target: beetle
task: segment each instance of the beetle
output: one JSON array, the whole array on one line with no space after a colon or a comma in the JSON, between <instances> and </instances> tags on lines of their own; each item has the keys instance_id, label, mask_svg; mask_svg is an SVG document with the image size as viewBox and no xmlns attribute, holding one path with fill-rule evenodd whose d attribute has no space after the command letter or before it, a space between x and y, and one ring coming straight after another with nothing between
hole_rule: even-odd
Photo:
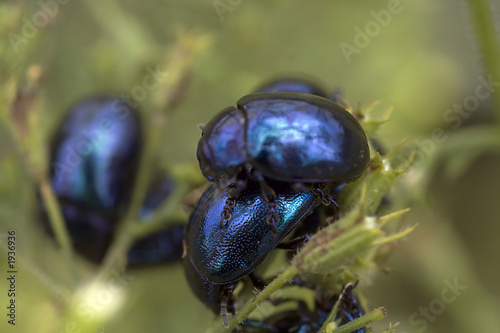
<instances>
[{"instance_id":1,"label":"beetle","mask_svg":"<svg viewBox=\"0 0 500 333\"><path fill-rule=\"evenodd\" d=\"M115 223L123 214L131 195L131 181L135 177L142 148L142 133L139 116L136 110L119 98L111 96L94 96L81 101L71 107L66 117L62 120L50 142L51 183L61 206L61 211L76 251L93 262L100 262L112 239ZM42 219L46 228L49 229L49 224L45 215Z\"/></svg>"},{"instance_id":2,"label":"beetle","mask_svg":"<svg viewBox=\"0 0 500 333\"><path fill-rule=\"evenodd\" d=\"M134 242L127 255L127 264L131 267L143 266L149 264L155 264L175 262L182 260L183 244L185 223L179 221L170 222L166 227ZM138 216L139 220L143 223L148 223L154 213L167 199L175 188L175 181L165 173L159 170L155 170L149 184L144 202L139 211Z\"/></svg>"},{"instance_id":3,"label":"beetle","mask_svg":"<svg viewBox=\"0 0 500 333\"><path fill-rule=\"evenodd\" d=\"M101 262L114 236L116 228L114 221L108 214L87 209L77 203L61 202L60 207L75 251L87 259L95 263ZM133 243L127 255L127 262L129 267L136 267L145 265L175 262L181 260L185 223L172 221L168 226ZM143 223L147 223L156 209L167 200L174 186L173 180L164 173L156 172L148 188L146 197L137 217ZM48 219L42 206L41 211L44 228L50 233L52 233Z\"/></svg>"},{"instance_id":4,"label":"beetle","mask_svg":"<svg viewBox=\"0 0 500 333\"><path fill-rule=\"evenodd\" d=\"M347 285L344 289L341 300L338 313L336 319L340 319L340 325L343 325L358 318L362 316L366 313L360 302L357 297L353 291L357 284L357 282L353 285ZM353 332L356 333L365 333L366 329L362 328Z\"/></svg>"},{"instance_id":5,"label":"beetle","mask_svg":"<svg viewBox=\"0 0 500 333\"><path fill-rule=\"evenodd\" d=\"M65 223L74 251L86 259L97 264L101 262L112 240L114 226L108 218L99 212L83 209L77 204L66 202L61 202L60 207ZM54 238L54 234L48 217L45 208L40 202L39 213L41 222L44 229L50 236Z\"/></svg>"},{"instance_id":6,"label":"beetle","mask_svg":"<svg viewBox=\"0 0 500 333\"><path fill-rule=\"evenodd\" d=\"M267 203L260 190L260 183L250 180L233 208L233 219L231 225L226 229L219 228L219 213L226 203L233 180L224 188L214 183L204 192L190 217L185 230L185 240L184 269L187 280L195 295L215 312L223 314L223 321L227 325L227 311L233 308L231 294L236 283L243 278L250 275L265 259L271 250L302 220L314 210L322 201L312 192L296 192L285 183L272 180L268 183L276 189L276 211L279 218L276 235L273 235L273 227L266 222L267 214Z\"/></svg>"},{"instance_id":7,"label":"beetle","mask_svg":"<svg viewBox=\"0 0 500 333\"><path fill-rule=\"evenodd\" d=\"M174 190L176 186L174 179L168 174L164 171L156 167L151 173L149 184L147 189L145 198L143 203L138 213L138 216L141 221L145 222L149 221L154 213L166 200L171 194Z\"/></svg>"},{"instance_id":8,"label":"beetle","mask_svg":"<svg viewBox=\"0 0 500 333\"><path fill-rule=\"evenodd\" d=\"M327 98L331 101L342 105L346 102L342 98L342 89L339 87L335 88L333 92L329 95L326 94L324 90L320 87L312 80L302 78L294 77L283 77L285 78L277 79L273 80L263 85L258 89L257 88L256 93L286 92L307 93Z\"/></svg>"},{"instance_id":9,"label":"beetle","mask_svg":"<svg viewBox=\"0 0 500 333\"><path fill-rule=\"evenodd\" d=\"M277 217L275 213L275 191L267 184L269 179L298 184L309 183L315 190L320 183L340 184L356 180L366 169L370 158L367 138L361 126L353 116L341 106L325 98L309 94L286 92L278 93L263 93L248 95L237 101L237 108L229 107L217 114L203 129L202 136L198 143L197 156L202 173L207 179L224 183L225 179L233 177L237 179L229 196L227 204L221 214L220 228L228 227L226 221L230 220L232 213L231 208L249 179L258 180L264 197L268 203L268 222L276 230Z\"/></svg>"},{"instance_id":10,"label":"beetle","mask_svg":"<svg viewBox=\"0 0 500 333\"><path fill-rule=\"evenodd\" d=\"M195 266L202 275L214 283L224 284L236 281L252 272L290 231L297 223L310 214L320 201L313 192L296 192L285 183L271 180L268 183L276 189L276 212L280 221L277 225L277 234L273 237L273 227L266 223L267 211L267 204L260 191L259 182L249 181L246 188L241 192L239 199L233 208L232 224L226 229L219 229L219 213L223 208L227 200L231 182L222 190L217 184L212 184L203 194L197 206L190 216L185 233L186 251Z\"/></svg>"},{"instance_id":11,"label":"beetle","mask_svg":"<svg viewBox=\"0 0 500 333\"><path fill-rule=\"evenodd\" d=\"M256 93L287 92L305 93L319 96L327 98L333 102L340 104L342 92L340 88L337 88L328 96L323 89L312 80L298 77L281 77L283 78L273 80L261 85L259 89L256 90ZM325 208L323 208L321 214L320 212L316 212L307 217L307 221L296 228L293 243L281 244L277 246L292 249L294 243L298 247L306 241L308 240L308 234L314 233L318 228L320 224L320 215L325 216ZM343 184L332 189L337 193L344 184ZM330 216L336 212L332 208L328 212ZM289 252L288 257L292 256L292 252Z\"/></svg>"},{"instance_id":12,"label":"beetle","mask_svg":"<svg viewBox=\"0 0 500 333\"><path fill-rule=\"evenodd\" d=\"M126 206L131 194L131 186L137 170L139 157L142 150L142 133L139 116L136 111L122 100L109 96L97 96L85 100L72 107L68 115L62 122L53 138L51 146L51 183L58 198L63 202L76 203L84 209L88 209L115 218Z\"/></svg>"},{"instance_id":13,"label":"beetle","mask_svg":"<svg viewBox=\"0 0 500 333\"><path fill-rule=\"evenodd\" d=\"M283 92L284 93L267 93L248 95L240 99L237 103L238 108L230 107L217 114L204 128L197 150L197 155L202 172L210 181L225 175L236 175L247 167L251 167L267 178L288 182L330 182L343 183L357 179L366 169L369 159L368 143L362 127L350 113L339 105L315 95Z\"/></svg>"},{"instance_id":14,"label":"beetle","mask_svg":"<svg viewBox=\"0 0 500 333\"><path fill-rule=\"evenodd\" d=\"M191 290L196 297L216 314L222 314L223 325L228 326L227 312L234 313L234 303L232 297L232 293L235 283L217 284L209 280L200 273L190 258L189 254L185 254L183 261L184 272L189 286Z\"/></svg>"},{"instance_id":15,"label":"beetle","mask_svg":"<svg viewBox=\"0 0 500 333\"><path fill-rule=\"evenodd\" d=\"M276 79L271 81L264 84L256 90L256 93L264 93L287 92L291 92L311 94L323 97L328 97L324 90L311 80L303 79L305 78L283 77L285 78Z\"/></svg>"},{"instance_id":16,"label":"beetle","mask_svg":"<svg viewBox=\"0 0 500 333\"><path fill-rule=\"evenodd\" d=\"M261 332L278 333L286 332L289 333L314 333L320 331L324 323L328 318L335 304L341 295L341 298L335 320L339 322L339 327L364 315L365 311L353 291L354 286L348 284L341 294L336 294L329 296L324 290L319 289L315 296L314 308L311 312L304 301L298 301L298 309L282 311L267 318L260 322L253 320L245 320L235 331L241 333L257 333ZM353 332L355 333L365 333L366 329L362 328Z\"/></svg>"},{"instance_id":17,"label":"beetle","mask_svg":"<svg viewBox=\"0 0 500 333\"><path fill-rule=\"evenodd\" d=\"M101 262L115 234L116 227L114 221L104 214L86 209L77 204L61 201L60 205L62 214L75 251L88 260L97 264ZM151 264L171 263L181 260L185 223L172 221L167 226L133 243L127 255L127 262L129 267L136 267ZM140 210L138 218L143 223L147 223L150 215L166 200L167 196L163 196L161 201L162 194L155 191L161 189L165 192L165 187L159 187L156 183L154 186L150 185L143 205ZM53 236L49 221L43 207L40 207L40 216L45 230ZM169 178L162 183L169 183L173 181ZM163 195L170 192L166 191Z\"/></svg>"},{"instance_id":18,"label":"beetle","mask_svg":"<svg viewBox=\"0 0 500 333\"><path fill-rule=\"evenodd\" d=\"M121 219L127 209L143 143L141 125L138 112L121 99L111 96L95 96L86 99L71 107L68 114L60 124L51 141L50 161L52 166L51 175L51 182L60 203L62 213L75 250L84 257L96 263L100 263L113 238L116 222ZM137 241L131 248L128 254L129 265L175 261L181 259L184 224L179 223ZM169 196L175 185L173 181L166 173L155 170L138 217L141 221L146 223L150 216ZM42 216L43 225L50 231L49 223L46 216Z\"/></svg>"},{"instance_id":19,"label":"beetle","mask_svg":"<svg viewBox=\"0 0 500 333\"><path fill-rule=\"evenodd\" d=\"M179 261L182 259L184 232L185 224L180 222L175 223L171 223L166 227L139 240L134 243L127 254L127 265L130 267L135 267L158 264L171 263Z\"/></svg>"}]
</instances>

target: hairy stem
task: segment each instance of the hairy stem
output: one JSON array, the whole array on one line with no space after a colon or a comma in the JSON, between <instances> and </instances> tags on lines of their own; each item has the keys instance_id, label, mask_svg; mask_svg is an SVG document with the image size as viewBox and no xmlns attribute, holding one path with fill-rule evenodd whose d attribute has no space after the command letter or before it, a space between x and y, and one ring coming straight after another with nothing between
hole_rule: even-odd
<instances>
[{"instance_id":1,"label":"hairy stem","mask_svg":"<svg viewBox=\"0 0 500 333\"><path fill-rule=\"evenodd\" d=\"M76 267L74 263L74 255L70 239L70 236L65 225L65 222L61 212L59 204L48 178L43 175L39 181L39 187L42 198L45 205L52 229L63 253L67 266L75 282L79 281Z\"/></svg>"},{"instance_id":2,"label":"hairy stem","mask_svg":"<svg viewBox=\"0 0 500 333\"><path fill-rule=\"evenodd\" d=\"M255 298L248 301L241 311L230 321L227 330L229 331L234 328L249 315L253 311L257 308L257 306L265 300L269 298L271 294L272 294L278 290L299 273L299 269L295 266L291 265L268 285L265 289L260 292ZM207 332L219 332L223 330L222 321L218 318L214 324Z\"/></svg>"},{"instance_id":3,"label":"hairy stem","mask_svg":"<svg viewBox=\"0 0 500 333\"><path fill-rule=\"evenodd\" d=\"M331 328L336 324L332 323L327 326L323 332L328 333L348 333L363 328L369 324L382 319L387 316L387 312L385 308L381 307L374 310L359 318L353 320L341 326L336 328Z\"/></svg>"}]
</instances>

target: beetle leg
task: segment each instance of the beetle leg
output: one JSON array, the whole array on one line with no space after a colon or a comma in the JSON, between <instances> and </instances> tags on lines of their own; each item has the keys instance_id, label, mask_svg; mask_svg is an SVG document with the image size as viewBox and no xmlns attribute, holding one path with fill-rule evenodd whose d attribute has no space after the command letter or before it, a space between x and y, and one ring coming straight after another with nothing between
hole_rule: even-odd
<instances>
[{"instance_id":1,"label":"beetle leg","mask_svg":"<svg viewBox=\"0 0 500 333\"><path fill-rule=\"evenodd\" d=\"M279 218L277 214L276 204L274 199L276 195L275 191L266 183L263 175L259 172L254 170L253 174L257 180L259 182L262 194L264 198L268 203L268 212L267 223L272 226L272 232L273 236L277 236L277 225L279 221Z\"/></svg>"},{"instance_id":2,"label":"beetle leg","mask_svg":"<svg viewBox=\"0 0 500 333\"><path fill-rule=\"evenodd\" d=\"M227 328L229 325L229 321L227 316L228 310L228 308L230 313L234 313L234 304L232 298L232 294L234 290L234 284L224 285L222 292L220 304L220 313L222 317L223 325Z\"/></svg>"},{"instance_id":3,"label":"beetle leg","mask_svg":"<svg viewBox=\"0 0 500 333\"><path fill-rule=\"evenodd\" d=\"M233 210L236 204L236 200L238 199L241 192L246 188L248 180L245 173L240 172L237 176L233 185L228 191L228 199L227 199L223 210L221 213L221 218L218 226L222 229L227 229L227 221L231 220Z\"/></svg>"},{"instance_id":4,"label":"beetle leg","mask_svg":"<svg viewBox=\"0 0 500 333\"><path fill-rule=\"evenodd\" d=\"M322 201L324 205L329 206L327 205L333 204L336 208L337 209L339 208L337 204L333 198L329 195L324 192L323 190L318 187L314 187L312 190L314 194L318 196Z\"/></svg>"},{"instance_id":5,"label":"beetle leg","mask_svg":"<svg viewBox=\"0 0 500 333\"><path fill-rule=\"evenodd\" d=\"M272 226L272 232L273 236L277 237L277 224L279 220L276 210L276 204L274 200L274 197L273 197L269 199L268 204L268 212L267 223Z\"/></svg>"},{"instance_id":6,"label":"beetle leg","mask_svg":"<svg viewBox=\"0 0 500 333\"><path fill-rule=\"evenodd\" d=\"M221 213L221 218L219 223L219 227L222 229L226 229L227 227L227 221L231 220L233 209L236 204L236 198L228 197L222 212Z\"/></svg>"}]
</instances>

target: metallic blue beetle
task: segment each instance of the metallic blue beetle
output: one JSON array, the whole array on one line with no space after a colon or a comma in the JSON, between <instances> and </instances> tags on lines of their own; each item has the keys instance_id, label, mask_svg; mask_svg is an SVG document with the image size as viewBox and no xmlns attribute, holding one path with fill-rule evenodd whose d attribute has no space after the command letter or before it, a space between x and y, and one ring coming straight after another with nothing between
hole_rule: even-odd
<instances>
[{"instance_id":1,"label":"metallic blue beetle","mask_svg":"<svg viewBox=\"0 0 500 333\"><path fill-rule=\"evenodd\" d=\"M342 105L346 102L342 98L342 89L338 87L329 95L328 95L318 86L313 81L307 80L303 78L293 77L289 77L271 81L257 89L256 93L288 92L304 93L309 94L315 95L327 98L331 101Z\"/></svg>"},{"instance_id":2,"label":"metallic blue beetle","mask_svg":"<svg viewBox=\"0 0 500 333\"><path fill-rule=\"evenodd\" d=\"M224 190L213 183L205 192L191 215L187 225L185 234L186 252L200 274L212 282L219 284L227 284L238 280L252 272L290 231L298 222L311 213L320 201L313 192L296 192L285 183L274 181L268 182L276 191L276 211L279 217L276 236L273 235L273 227L266 223L267 211L267 203L261 193L259 183L251 181L243 191L233 209L232 222L227 229L219 228L220 211L224 208L231 182Z\"/></svg>"},{"instance_id":3,"label":"metallic blue beetle","mask_svg":"<svg viewBox=\"0 0 500 333\"><path fill-rule=\"evenodd\" d=\"M238 102L239 109L229 108L223 111L204 128L204 135L200 141L197 154L201 167L205 166L210 169L206 156L218 163L217 158L222 157L219 173L208 178L213 180L218 176L220 181L205 191L191 217L186 228L186 255L184 261L186 276L195 295L215 311L226 311L224 307L232 304L230 295L234 282L251 273L292 229L302 219L320 202L315 193L308 191L296 192L285 182L276 181L269 174L265 185L273 189L273 211L277 215L276 224L271 226L264 222L268 217L269 201L265 194L260 192L262 183L251 180L239 189L238 200L231 200L231 189L238 186L238 177L233 177L241 171L245 172L255 166L245 160L247 148L252 148L248 141L248 133L253 133L255 138L272 131L272 124L283 124L276 127L277 136L292 133L288 142L296 145L295 155L299 154L301 149L312 151L304 142L293 141L293 133L303 134L309 139L313 138L323 144L336 134L347 133L347 138L356 141L343 143L346 138L340 138L336 149L347 154L349 144L360 145L363 156L359 174L367 167L368 149L364 132L354 118L345 110L328 100L310 95L309 94L261 94L247 96ZM284 91L311 93L326 96L320 89L308 82L300 80L278 80L270 83L261 88L258 92L277 92ZM299 121L295 122L291 114L297 118L304 117L317 128L323 127L323 136L306 132ZM225 231L220 228L219 212L227 210L229 205L232 222ZM329 134L314 116L329 119L335 133ZM265 149L277 150L285 146L280 146L280 137L275 137L275 144L266 139ZM233 161L231 154L237 157L233 167L224 171L222 165ZM331 187L323 185L321 193L328 193ZM304 234L318 226L319 222L314 225L299 234ZM245 133L246 125L257 128ZM306 181L305 177L294 177L293 180ZM337 182L346 182L346 174ZM264 122L261 128L257 124L260 119ZM266 126L266 121L271 122L271 126ZM357 176L348 176L349 180L353 179ZM344 161L352 163L352 158ZM319 197L324 200L325 195Z\"/></svg>"},{"instance_id":4,"label":"metallic blue beetle","mask_svg":"<svg viewBox=\"0 0 500 333\"><path fill-rule=\"evenodd\" d=\"M355 288L356 284L353 286L350 285L345 288L345 292L342 296L341 302L339 308L339 312L337 315L336 319L340 319L340 326L345 324L364 315L365 315L365 311L352 289ZM367 329L361 328L353 332L356 333L365 333Z\"/></svg>"},{"instance_id":5,"label":"metallic blue beetle","mask_svg":"<svg viewBox=\"0 0 500 333\"><path fill-rule=\"evenodd\" d=\"M77 203L61 202L61 208L72 243L73 247L77 253L91 261L97 263L101 262L110 244L115 233L115 221L110 218L108 214L87 210ZM127 255L127 262L129 267L134 267L152 264L169 263L181 260L185 224L181 222L169 223L167 227L136 241L130 249ZM153 213L169 196L174 186L173 180L162 173L157 173L148 188L147 194L138 216L143 223L147 223ZM42 216L46 230L51 232L47 216Z\"/></svg>"},{"instance_id":6,"label":"metallic blue beetle","mask_svg":"<svg viewBox=\"0 0 500 333\"><path fill-rule=\"evenodd\" d=\"M319 96L307 94L282 92L283 93L254 94L243 97L237 103L238 108L230 107L219 113L204 127L202 137L199 142L197 154L203 174L210 180L229 175L233 176L250 167L264 176L272 179L289 182L326 183L324 182L343 183L354 180L362 174L368 165L369 153L367 139L361 126L351 114L339 105Z\"/></svg>"},{"instance_id":7,"label":"metallic blue beetle","mask_svg":"<svg viewBox=\"0 0 500 333\"><path fill-rule=\"evenodd\" d=\"M187 281L192 291L197 298L215 313L218 314L222 312L227 312L227 309L221 309L221 305L226 307L228 303L232 305L231 293L234 288L232 284L215 284L204 277L197 269L191 260L189 255L186 255L183 260L184 270ZM225 300L224 304L221 304L223 297Z\"/></svg>"},{"instance_id":8,"label":"metallic blue beetle","mask_svg":"<svg viewBox=\"0 0 500 333\"><path fill-rule=\"evenodd\" d=\"M126 205L131 193L130 189L138 166L138 161L142 148L142 138L139 118L135 110L118 98L108 97L95 97L86 100L74 106L67 117L62 123L53 140L51 155L52 167L51 179L54 190L60 200L72 203L76 203L83 208L106 214L116 215Z\"/></svg>"},{"instance_id":9,"label":"metallic blue beetle","mask_svg":"<svg viewBox=\"0 0 500 333\"><path fill-rule=\"evenodd\" d=\"M229 194L227 203L222 211L219 226L224 229L232 216L232 208L248 179L255 179L260 183L263 196L268 203L268 213L267 222L272 225L275 234L278 221L274 202L275 192L267 183L268 179L292 183L313 183L313 189L317 189L317 184L325 183L338 184L354 181L366 170L369 160L369 149L367 139L361 126L353 116L341 106L327 99L315 95L291 92L279 92L277 93L260 93L246 96L237 101L237 108L229 107L217 114L204 128L198 144L197 155L202 173L210 180L216 180L224 185L228 178L237 177L234 188ZM324 200L326 203L333 200Z\"/></svg>"},{"instance_id":10,"label":"metallic blue beetle","mask_svg":"<svg viewBox=\"0 0 500 333\"><path fill-rule=\"evenodd\" d=\"M91 261L100 262L111 241L115 223L123 214L131 194L131 187L138 165L138 158L142 150L142 136L139 117L136 111L119 98L101 96L89 98L73 106L67 116L62 122L52 139L50 155L51 165L51 181L54 191L60 202L63 216L76 251ZM47 227L49 222L45 221Z\"/></svg>"},{"instance_id":11,"label":"metallic blue beetle","mask_svg":"<svg viewBox=\"0 0 500 333\"><path fill-rule=\"evenodd\" d=\"M224 190L214 183L204 192L190 218L185 231L185 247L184 268L187 279L195 295L215 312L223 314L223 321L227 325L227 311L232 312L232 302L231 293L237 281L252 273L254 269L262 263L268 255L296 224L310 214L321 201L313 192L295 192L288 184L271 180L270 184L276 191L276 209L279 219L276 235L273 235L273 227L266 223L267 213L267 203L260 190L260 183L251 180L242 192L233 209L233 221L227 229L220 229L219 224L220 212L226 203L232 183L228 183Z\"/></svg>"},{"instance_id":12,"label":"metallic blue beetle","mask_svg":"<svg viewBox=\"0 0 500 333\"><path fill-rule=\"evenodd\" d=\"M169 223L168 226L135 242L130 249L127 255L127 262L129 267L142 266L148 264L156 264L180 261L182 257L184 233L185 224L179 221L175 223ZM175 182L163 172L159 171L154 173L148 188L145 200L139 212L139 218L141 222L148 223L155 210L159 208L167 199L170 195L175 187Z\"/></svg>"},{"instance_id":13,"label":"metallic blue beetle","mask_svg":"<svg viewBox=\"0 0 500 333\"><path fill-rule=\"evenodd\" d=\"M113 237L116 221L122 218L129 200L140 154L142 149L142 137L139 117L136 111L119 98L102 96L87 99L71 108L69 115L63 120L51 143L51 181L56 195L60 202L63 215L76 252L97 264L101 261ZM180 260L182 252L182 244L184 224L178 224L140 240L132 246L128 255L129 265L135 265ZM145 223L153 211L159 207L170 194L174 186L173 181L163 173L156 172L150 185L143 205L139 213L139 218ZM45 227L49 230L49 223L43 215Z\"/></svg>"},{"instance_id":14,"label":"metallic blue beetle","mask_svg":"<svg viewBox=\"0 0 500 333\"><path fill-rule=\"evenodd\" d=\"M169 226L135 242L127 254L127 263L129 267L135 267L147 265L162 264L180 261L182 258L184 232L185 224L183 223L177 223L175 224L169 224Z\"/></svg>"}]
</instances>

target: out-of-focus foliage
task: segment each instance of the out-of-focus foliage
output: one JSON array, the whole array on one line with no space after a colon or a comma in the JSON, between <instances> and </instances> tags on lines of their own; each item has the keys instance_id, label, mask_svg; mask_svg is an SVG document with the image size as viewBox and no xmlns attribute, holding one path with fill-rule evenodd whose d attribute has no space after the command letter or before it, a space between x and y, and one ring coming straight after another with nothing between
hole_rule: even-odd
<instances>
[{"instance_id":1,"label":"out-of-focus foliage","mask_svg":"<svg viewBox=\"0 0 500 333\"><path fill-rule=\"evenodd\" d=\"M391 148L407 137L402 150L410 151L417 147L413 168L398 181L392 194L393 206L414 208L405 218L404 225L419 225L387 263L389 274L373 276L373 286L364 290L370 306L385 305L391 322L400 321L395 331L455 332L494 331L500 326L498 317L500 290L496 265L498 250L500 185L497 128L477 127L492 122L494 109L485 92L498 89L497 77L489 87L484 82L490 74L481 67L470 19L465 7L455 1L359 1L355 3L335 1L192 1L169 0L163 1L76 1L49 0L45 1L4 1L0 5L0 115L4 118L16 86L27 90L26 70L36 64L43 70L38 98L41 137L49 137L70 105L91 94L113 93L133 95L145 115L160 91L142 89L144 77L152 71L162 71L177 36L188 29L213 36L215 45L202 58L192 73L184 100L168 119L157 156L165 168L184 163L196 165L195 149L200 133L197 124L206 122L216 113L253 90L263 82L282 74L304 73L317 78L329 90L340 86L350 104L382 101L374 108L383 114L391 104L394 109L390 121L382 125L377 136L384 146ZM16 229L18 241L18 321L15 328L7 324L4 314L0 326L2 331L53 332L61 329L61 318L70 318L72 311L79 312L92 325L101 307L90 306L89 293L70 299L68 276L62 255L53 241L46 236L37 220L35 187L32 175L26 168L24 152L16 146L3 121L0 128L0 238L3 243L6 230ZM115 296L115 313L105 323L104 332L202 332L213 317L191 294L180 266L126 272L123 288ZM76 264L83 277L81 288L97 269L78 258ZM0 307L5 308L7 281L0 279ZM0 253L0 278L6 270L6 251ZM455 281L466 289L448 291ZM346 57L346 44L358 50ZM66 302L73 302L77 307L64 311ZM500 7L493 3L497 18ZM460 114L456 106L464 105Z\"/></svg>"}]
</instances>

